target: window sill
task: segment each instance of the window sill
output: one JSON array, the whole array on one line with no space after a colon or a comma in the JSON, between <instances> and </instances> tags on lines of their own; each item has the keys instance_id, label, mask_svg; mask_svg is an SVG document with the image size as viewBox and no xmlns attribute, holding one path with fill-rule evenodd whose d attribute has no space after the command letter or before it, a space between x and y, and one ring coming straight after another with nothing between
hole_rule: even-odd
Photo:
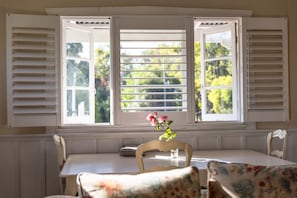
<instances>
[{"instance_id":1,"label":"window sill","mask_svg":"<svg viewBox=\"0 0 297 198\"><path fill-rule=\"evenodd\" d=\"M116 125L112 126L108 125L89 125L61 126L55 129L48 128L48 132L54 130L59 133L82 133L80 132L89 133L102 133L106 132L113 133L124 133L151 132L155 130L154 128L147 123L143 124L135 125ZM172 129L177 132L181 131L198 132L206 131L208 132L215 131L219 131L226 130L235 131L239 130L240 131L250 129L255 129L255 125L251 124L241 123L227 123L213 122L211 123L201 123L197 124L179 125L172 125Z\"/></svg>"}]
</instances>

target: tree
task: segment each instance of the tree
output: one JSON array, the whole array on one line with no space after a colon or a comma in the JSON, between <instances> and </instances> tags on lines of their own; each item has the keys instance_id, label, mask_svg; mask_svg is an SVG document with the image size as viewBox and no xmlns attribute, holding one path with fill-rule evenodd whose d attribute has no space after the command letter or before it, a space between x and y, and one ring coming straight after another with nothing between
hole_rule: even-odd
<instances>
[{"instance_id":1,"label":"tree","mask_svg":"<svg viewBox=\"0 0 297 198\"><path fill-rule=\"evenodd\" d=\"M231 61L227 58L231 51L220 43L211 42L206 44L205 51L207 61L205 61L206 67L205 75L206 79L206 87L213 87L213 89L209 89L207 92L207 108L208 113L218 114L223 113L232 113L232 89L230 88L232 85L232 65ZM195 63L195 102L196 110L195 121L202 121L202 108L201 87L202 83L201 72L201 64L200 45L199 41L194 43L195 51L194 49ZM219 88L214 88L215 87L221 87ZM214 58L214 60L211 59Z\"/></svg>"},{"instance_id":2,"label":"tree","mask_svg":"<svg viewBox=\"0 0 297 198\"><path fill-rule=\"evenodd\" d=\"M95 87L96 91L95 102L95 122L98 123L106 122L110 122L110 88L109 84L110 80L110 55L109 51L106 51L102 49L97 48L95 52Z\"/></svg>"},{"instance_id":3,"label":"tree","mask_svg":"<svg viewBox=\"0 0 297 198\"><path fill-rule=\"evenodd\" d=\"M145 56L135 59L137 58L131 59L127 58L123 60L124 63L121 67L122 77L131 77L124 81L125 85L143 85L144 87L139 89L129 88L125 89L125 92L131 93L135 92L139 94L131 95L122 95L122 99L129 101L122 103L122 107L153 107L176 106L182 106L181 102L177 101L167 101L173 99L181 99L181 94L167 94L170 93L174 93L181 92L179 88L163 88L162 86L167 84L172 85L181 85L181 65L173 63L174 62L168 55L177 55L181 54L180 47L176 46L175 50L170 46L164 44L160 44L156 48L143 51L141 54ZM146 85L150 86L155 85L160 85L160 88L145 88ZM132 100L143 101L139 103L134 103L130 102ZM149 94L151 93L161 93L159 94ZM136 64L140 62L141 64Z\"/></svg>"},{"instance_id":4,"label":"tree","mask_svg":"<svg viewBox=\"0 0 297 198\"><path fill-rule=\"evenodd\" d=\"M222 113L232 113L232 64L231 60L227 58L230 54L230 50L226 47L218 43L213 43L213 42L206 45L207 56L212 58L216 58L219 60L214 60L207 62L206 73L206 82L208 86L213 87L219 87L221 88L210 89L208 95L208 107L209 113L221 114Z\"/></svg>"}]
</instances>

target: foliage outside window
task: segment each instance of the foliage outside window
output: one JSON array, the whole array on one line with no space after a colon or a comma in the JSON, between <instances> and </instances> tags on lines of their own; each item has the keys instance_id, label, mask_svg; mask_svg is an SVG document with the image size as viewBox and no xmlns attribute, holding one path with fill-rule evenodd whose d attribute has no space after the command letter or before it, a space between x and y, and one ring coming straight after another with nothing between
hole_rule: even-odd
<instances>
[{"instance_id":1,"label":"foliage outside window","mask_svg":"<svg viewBox=\"0 0 297 198\"><path fill-rule=\"evenodd\" d=\"M119 58L120 94L113 93L120 105L120 111L128 113L153 111L174 112L187 112L189 108L194 108L194 122L225 120L232 121L238 120L236 95L238 94L236 87L238 83L236 76L236 54L234 29L236 22L229 20L221 21L217 23L196 19L193 24L195 37L193 45L194 53L194 69L187 62L187 37L188 33L182 29L169 30L165 29L148 29L144 30L138 29L121 29L119 33L120 37L119 43L120 49ZM64 117L64 123L68 124L87 123L110 123L112 104L110 81L111 71L116 71L116 65L110 65L111 53L110 46L109 25L89 27L89 26L76 24L79 31L69 24L64 27L64 31L68 32L65 45L66 53L66 82L64 86L66 106ZM188 75L194 71L194 93L189 92ZM187 99L194 96L195 107L188 107Z\"/></svg>"},{"instance_id":2,"label":"foliage outside window","mask_svg":"<svg viewBox=\"0 0 297 198\"><path fill-rule=\"evenodd\" d=\"M187 107L185 102L186 100L186 81L185 40L185 32L182 30L121 30L121 50L120 64L121 78L121 112L127 112L150 111L185 111Z\"/></svg>"}]
</instances>

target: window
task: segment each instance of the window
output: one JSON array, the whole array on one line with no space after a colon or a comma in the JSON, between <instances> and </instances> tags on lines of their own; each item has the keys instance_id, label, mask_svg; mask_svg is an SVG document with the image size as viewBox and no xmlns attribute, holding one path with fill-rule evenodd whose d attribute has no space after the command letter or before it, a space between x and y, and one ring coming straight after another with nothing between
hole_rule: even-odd
<instances>
[{"instance_id":1,"label":"window","mask_svg":"<svg viewBox=\"0 0 297 198\"><path fill-rule=\"evenodd\" d=\"M121 124L129 123L132 119L135 123L146 123L145 119L149 112L157 111L161 112L165 112L172 118L182 123L186 123L186 116L188 109L188 67L188 46L189 42L187 38L189 31L185 23L186 18L180 17L162 17L152 16L138 17L136 21L134 17L127 16L123 17L116 17L114 30L119 35L119 39L114 41L118 43L119 47L115 46L115 49L119 49L119 58L116 57L116 62L119 66L119 71L120 81L117 81L115 87L120 91L115 93L116 100L120 101L115 110L116 114L116 123Z\"/></svg>"},{"instance_id":2,"label":"window","mask_svg":"<svg viewBox=\"0 0 297 198\"><path fill-rule=\"evenodd\" d=\"M63 41L63 76L63 84L62 89L63 97L63 103L62 107L64 124L72 124L87 123L91 124L96 123L110 123L110 22L108 18L67 18L62 19Z\"/></svg>"},{"instance_id":3,"label":"window","mask_svg":"<svg viewBox=\"0 0 297 198\"><path fill-rule=\"evenodd\" d=\"M197 18L195 21L195 41L194 45L195 63L195 122L206 121L240 121L239 113L240 107L237 98L240 98L239 89L240 80L237 76L237 71L240 71L236 57L238 57L236 38L238 37L234 28L238 27L238 20L224 19L225 20L213 19L201 19Z\"/></svg>"},{"instance_id":4,"label":"window","mask_svg":"<svg viewBox=\"0 0 297 198\"><path fill-rule=\"evenodd\" d=\"M9 125L14 126L49 126L89 124L128 125L147 124L145 119L148 112L157 111L165 112L178 124L193 124L217 122L240 123L252 121L279 121L288 119L287 66L287 39L286 20L282 18L266 18L214 17L208 18L177 16L136 16L86 17L65 17L43 16L34 22L34 16L10 15L8 19L8 88L8 95L11 99L9 105ZM19 21L18 17L29 20L28 24ZM62 21L61 40L59 28L60 19ZM57 47L62 45L61 52ZM48 19L48 23L40 22Z\"/></svg>"},{"instance_id":5,"label":"window","mask_svg":"<svg viewBox=\"0 0 297 198\"><path fill-rule=\"evenodd\" d=\"M157 111L186 111L187 107L186 98L187 98L186 51L186 34L185 30L121 30L120 35L120 75L121 81L120 85L121 89L120 98L121 103L120 107L122 112Z\"/></svg>"}]
</instances>

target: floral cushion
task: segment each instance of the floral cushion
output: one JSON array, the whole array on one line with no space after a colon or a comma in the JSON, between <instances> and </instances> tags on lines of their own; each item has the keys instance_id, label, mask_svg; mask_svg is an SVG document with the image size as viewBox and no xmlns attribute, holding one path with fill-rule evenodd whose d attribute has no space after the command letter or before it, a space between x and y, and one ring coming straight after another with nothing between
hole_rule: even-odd
<instances>
[{"instance_id":1,"label":"floral cushion","mask_svg":"<svg viewBox=\"0 0 297 198\"><path fill-rule=\"evenodd\" d=\"M127 197L136 198L153 198L164 197L171 198L169 197L180 198L200 198L200 192L199 173L197 167L185 167L187 168L176 169L165 171L160 171L147 173L143 173L135 175L118 175L86 173L80 173L77 177L77 181L79 188L80 197L85 198L123 198Z\"/></svg>"},{"instance_id":2,"label":"floral cushion","mask_svg":"<svg viewBox=\"0 0 297 198\"><path fill-rule=\"evenodd\" d=\"M210 186L209 187L209 191L210 197L242 197L247 198L251 197L260 198L286 198L297 197L297 166L292 165L274 166L261 166L248 164L236 163L229 163L213 161L208 162L208 177ZM224 192L221 191L223 188Z\"/></svg>"}]
</instances>

